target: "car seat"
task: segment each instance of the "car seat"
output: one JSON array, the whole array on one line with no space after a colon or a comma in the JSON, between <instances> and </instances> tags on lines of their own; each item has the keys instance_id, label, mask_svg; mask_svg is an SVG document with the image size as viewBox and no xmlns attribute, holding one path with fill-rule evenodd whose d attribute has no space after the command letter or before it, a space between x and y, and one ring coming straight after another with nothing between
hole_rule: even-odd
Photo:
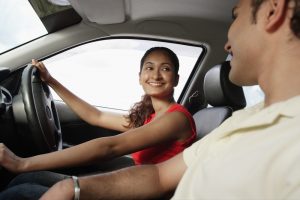
<instances>
[{"instance_id":1,"label":"car seat","mask_svg":"<svg viewBox=\"0 0 300 200\"><path fill-rule=\"evenodd\" d=\"M229 79L229 72L231 68L229 60L224 62L213 67L207 72L204 78L204 82L203 87L206 100L209 106L205 108L200 110L193 115L196 125L197 139L200 139L209 133L214 129L220 125L226 119L231 116L233 111L244 108L246 106L246 102L244 94L242 87L236 85L232 83Z\"/></svg>"}]
</instances>

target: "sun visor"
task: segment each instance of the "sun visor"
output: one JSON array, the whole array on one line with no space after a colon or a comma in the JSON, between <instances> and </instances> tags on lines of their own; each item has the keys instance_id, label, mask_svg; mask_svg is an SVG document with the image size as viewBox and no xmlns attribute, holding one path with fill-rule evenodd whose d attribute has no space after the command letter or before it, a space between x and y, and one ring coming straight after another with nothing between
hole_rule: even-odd
<instances>
[{"instance_id":1,"label":"sun visor","mask_svg":"<svg viewBox=\"0 0 300 200\"><path fill-rule=\"evenodd\" d=\"M48 2L53 3L51 4L62 6L66 6L70 5L69 1L67 0L48 0Z\"/></svg>"},{"instance_id":2,"label":"sun visor","mask_svg":"<svg viewBox=\"0 0 300 200\"><path fill-rule=\"evenodd\" d=\"M78 13L83 19L100 24L110 24L121 23L125 21L125 12L126 14L125 4L124 0L69 0L72 6Z\"/></svg>"}]
</instances>

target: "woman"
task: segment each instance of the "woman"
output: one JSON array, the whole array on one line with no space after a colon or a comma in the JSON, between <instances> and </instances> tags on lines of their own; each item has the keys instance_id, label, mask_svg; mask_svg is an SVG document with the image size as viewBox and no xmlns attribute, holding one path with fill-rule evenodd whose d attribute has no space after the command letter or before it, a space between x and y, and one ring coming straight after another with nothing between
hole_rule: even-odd
<instances>
[{"instance_id":1,"label":"woman","mask_svg":"<svg viewBox=\"0 0 300 200\"><path fill-rule=\"evenodd\" d=\"M47 170L84 165L98 161L110 159L131 153L134 160L135 164L152 164L161 162L170 158L182 151L193 143L196 138L195 124L191 115L184 107L176 103L173 96L174 90L178 83L179 77L178 73L179 67L179 62L175 53L169 49L164 47L155 47L148 50L141 59L139 78L139 82L145 93L141 102L136 103L132 108L127 116L114 114L101 111L76 96L67 89L49 74L43 63L32 59L32 64L38 68L42 80L52 87L63 100L78 116L89 124L119 131L124 133L114 136L94 139L89 141L63 150L35 156L27 158L21 158L13 154L4 144L0 144L0 165L13 172L17 173L43 170ZM60 176L57 179L65 178Z\"/></svg>"}]
</instances>

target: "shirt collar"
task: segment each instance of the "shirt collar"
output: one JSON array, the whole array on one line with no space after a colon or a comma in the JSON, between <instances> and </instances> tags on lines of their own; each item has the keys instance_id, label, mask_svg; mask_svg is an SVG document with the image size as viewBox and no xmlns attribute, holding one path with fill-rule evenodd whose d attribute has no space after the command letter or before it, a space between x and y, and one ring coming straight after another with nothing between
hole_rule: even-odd
<instances>
[{"instance_id":1,"label":"shirt collar","mask_svg":"<svg viewBox=\"0 0 300 200\"><path fill-rule=\"evenodd\" d=\"M274 121L281 117L293 118L300 115L300 96L296 96L288 100L276 103L273 104L265 108L263 102L251 107L244 110L235 112L233 115L235 121L231 121L229 125L228 130L231 134L236 131L243 129L252 128L260 126L264 126L273 125ZM228 134L224 132L224 136ZM240 115L239 112L243 112Z\"/></svg>"},{"instance_id":2,"label":"shirt collar","mask_svg":"<svg viewBox=\"0 0 300 200\"><path fill-rule=\"evenodd\" d=\"M300 95L299 95L282 102L279 102L278 113L282 115L287 117L291 117L292 118L297 116L300 115Z\"/></svg>"}]
</instances>

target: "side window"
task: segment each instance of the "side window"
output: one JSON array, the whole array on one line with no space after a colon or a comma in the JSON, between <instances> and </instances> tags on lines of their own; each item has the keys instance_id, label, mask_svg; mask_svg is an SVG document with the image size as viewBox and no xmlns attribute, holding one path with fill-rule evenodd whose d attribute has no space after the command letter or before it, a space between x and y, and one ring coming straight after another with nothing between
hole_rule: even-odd
<instances>
[{"instance_id":1,"label":"side window","mask_svg":"<svg viewBox=\"0 0 300 200\"><path fill-rule=\"evenodd\" d=\"M244 86L243 89L245 96L247 105L245 106L248 107L254 105L264 100L264 94L260 87L257 85L255 86Z\"/></svg>"},{"instance_id":2,"label":"side window","mask_svg":"<svg viewBox=\"0 0 300 200\"><path fill-rule=\"evenodd\" d=\"M140 101L141 97L144 93L139 83L139 75L140 61L145 51L154 46L163 46L172 49L178 56L180 63L179 73L180 77L179 83L175 90L175 99L177 100L181 93L200 55L204 52L202 47L198 46L193 46L157 41L138 39L106 39L88 43L74 48L73 48L43 61L52 75L64 85L78 96L90 103L96 106L112 109L124 111L128 110L134 103ZM59 100L61 99L52 91L54 99Z\"/></svg>"},{"instance_id":3,"label":"side window","mask_svg":"<svg viewBox=\"0 0 300 200\"><path fill-rule=\"evenodd\" d=\"M264 100L264 94L260 87L257 85L253 86L244 86L243 89L246 101L246 107L249 107L254 105ZM229 53L226 60L231 60L232 57Z\"/></svg>"}]
</instances>

